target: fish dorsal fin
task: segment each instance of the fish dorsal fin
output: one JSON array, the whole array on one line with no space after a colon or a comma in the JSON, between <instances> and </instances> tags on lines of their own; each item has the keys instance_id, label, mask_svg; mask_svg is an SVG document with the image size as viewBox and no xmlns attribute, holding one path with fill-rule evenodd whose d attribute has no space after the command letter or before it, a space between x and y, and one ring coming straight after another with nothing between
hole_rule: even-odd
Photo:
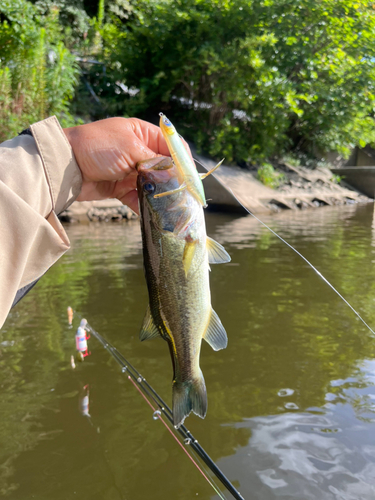
<instances>
[{"instance_id":1,"label":"fish dorsal fin","mask_svg":"<svg viewBox=\"0 0 375 500\"><path fill-rule=\"evenodd\" d=\"M153 320L151 313L150 307L148 304L146 313L141 330L139 336L140 340L143 341L155 338L160 335L160 333L158 329Z\"/></svg>"},{"instance_id":2,"label":"fish dorsal fin","mask_svg":"<svg viewBox=\"0 0 375 500\"><path fill-rule=\"evenodd\" d=\"M203 337L212 348L216 351L226 348L228 341L226 332L218 316L215 311L211 308L211 315L206 331L203 336Z\"/></svg>"},{"instance_id":3,"label":"fish dorsal fin","mask_svg":"<svg viewBox=\"0 0 375 500\"><path fill-rule=\"evenodd\" d=\"M196 241L192 241L190 242L186 241L183 254L183 265L185 273L185 276L187 276L196 250Z\"/></svg>"},{"instance_id":4,"label":"fish dorsal fin","mask_svg":"<svg viewBox=\"0 0 375 500\"><path fill-rule=\"evenodd\" d=\"M207 240L206 242L208 253L208 259L210 264L226 263L231 261L231 258L222 245L217 242L211 238L207 236Z\"/></svg>"}]
</instances>

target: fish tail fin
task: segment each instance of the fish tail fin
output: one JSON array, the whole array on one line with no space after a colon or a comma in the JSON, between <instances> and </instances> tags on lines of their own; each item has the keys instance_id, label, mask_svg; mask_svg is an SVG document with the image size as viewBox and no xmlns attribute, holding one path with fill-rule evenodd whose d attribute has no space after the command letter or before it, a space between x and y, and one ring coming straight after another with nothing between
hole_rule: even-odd
<instances>
[{"instance_id":1,"label":"fish tail fin","mask_svg":"<svg viewBox=\"0 0 375 500\"><path fill-rule=\"evenodd\" d=\"M207 395L205 383L202 372L200 372L199 376L193 380L182 382L173 381L173 423L176 428L180 427L183 423L185 419L190 413L192 411L201 418L205 418L207 410Z\"/></svg>"}]
</instances>

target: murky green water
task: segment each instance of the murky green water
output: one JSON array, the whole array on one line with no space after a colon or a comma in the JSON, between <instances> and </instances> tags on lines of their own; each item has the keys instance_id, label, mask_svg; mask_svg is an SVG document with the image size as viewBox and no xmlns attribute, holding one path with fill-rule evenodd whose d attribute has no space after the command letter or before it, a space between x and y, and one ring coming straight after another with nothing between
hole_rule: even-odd
<instances>
[{"instance_id":1,"label":"murky green water","mask_svg":"<svg viewBox=\"0 0 375 500\"><path fill-rule=\"evenodd\" d=\"M185 422L208 452L247 499L350 500L375 499L375 339L313 271L289 249L252 219L208 214L208 234L224 244L232 257L231 264L212 267L211 280L213 304L228 332L229 348L215 353L204 343L201 359L209 396L209 409L205 421L191 415ZM137 337L147 303L138 223L126 225L75 225L67 228L73 247L46 275L31 293L14 309L0 333L0 494L10 499L131 499L167 499L218 498L159 422L107 352L93 339L88 343L92 354L73 371L69 360L75 350L74 333L67 325L66 308L70 305L82 313L97 330L120 349L166 400L171 402L171 363L166 343L156 340L141 344ZM375 228L372 205L279 214L267 220L273 228L306 256L334 284L374 328L375 324ZM91 418L82 415L82 397L88 384Z\"/></svg>"}]
</instances>

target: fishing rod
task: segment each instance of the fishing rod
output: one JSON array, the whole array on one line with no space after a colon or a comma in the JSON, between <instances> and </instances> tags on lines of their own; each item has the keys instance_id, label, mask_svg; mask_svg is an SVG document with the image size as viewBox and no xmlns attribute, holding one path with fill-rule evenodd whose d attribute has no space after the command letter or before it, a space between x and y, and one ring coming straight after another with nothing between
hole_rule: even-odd
<instances>
[{"instance_id":1,"label":"fishing rod","mask_svg":"<svg viewBox=\"0 0 375 500\"><path fill-rule=\"evenodd\" d=\"M241 207L250 215L281 241L297 254L301 259L305 261L312 270L333 290L344 303L348 306L357 317L366 327L375 337L375 332L365 321L362 317L356 310L343 296L313 264L296 249L265 223L253 213L239 200L238 196L235 195L230 187L226 185L219 179L215 173L212 173L212 175L222 187L229 191ZM209 170L205 165L198 160L194 159L197 163L203 167L204 169Z\"/></svg>"},{"instance_id":2,"label":"fishing rod","mask_svg":"<svg viewBox=\"0 0 375 500\"><path fill-rule=\"evenodd\" d=\"M191 447L196 454L198 456L236 500L245 500L241 494L219 468L184 424L177 428L173 425L173 412L161 397L131 363L109 342L90 325L81 315L74 311L74 312L81 320L81 327L90 332L110 354L121 367L122 372L127 374L129 380L141 394L154 412L152 418L161 420L169 431L218 495L224 500L225 498L213 482L201 469L174 434L170 428L162 418L162 414L182 438L185 445ZM151 404L147 397L153 401L157 409Z\"/></svg>"}]
</instances>

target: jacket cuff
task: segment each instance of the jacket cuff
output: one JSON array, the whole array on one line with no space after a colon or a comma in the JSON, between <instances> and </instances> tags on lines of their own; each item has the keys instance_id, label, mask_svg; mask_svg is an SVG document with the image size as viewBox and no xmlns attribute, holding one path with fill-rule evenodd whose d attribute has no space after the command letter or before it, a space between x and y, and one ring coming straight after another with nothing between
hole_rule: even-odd
<instances>
[{"instance_id":1,"label":"jacket cuff","mask_svg":"<svg viewBox=\"0 0 375 500\"><path fill-rule=\"evenodd\" d=\"M75 159L73 151L56 117L52 116L42 121L36 123L30 126L31 131L36 143L44 168L50 191L52 203L52 208L58 215L70 206L78 196L81 190L82 184L82 179L81 172Z\"/></svg>"}]
</instances>

